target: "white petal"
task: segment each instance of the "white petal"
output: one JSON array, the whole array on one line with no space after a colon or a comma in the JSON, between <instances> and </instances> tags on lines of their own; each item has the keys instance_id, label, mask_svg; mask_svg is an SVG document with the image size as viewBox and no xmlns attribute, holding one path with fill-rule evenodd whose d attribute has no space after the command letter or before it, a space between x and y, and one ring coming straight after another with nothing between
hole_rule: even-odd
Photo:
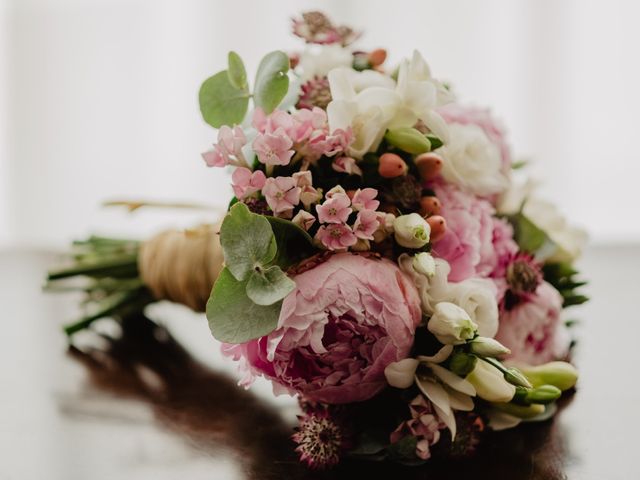
<instances>
[{"instance_id":1,"label":"white petal","mask_svg":"<svg viewBox=\"0 0 640 480\"><path fill-rule=\"evenodd\" d=\"M503 412L496 410L491 410L485 413L489 419L489 427L497 431L512 428L518 425L522 421L519 418Z\"/></svg>"},{"instance_id":2,"label":"white petal","mask_svg":"<svg viewBox=\"0 0 640 480\"><path fill-rule=\"evenodd\" d=\"M444 345L434 356L419 356L417 357L420 361L425 362L436 363L440 363L447 359L451 354L453 350L453 345Z\"/></svg>"},{"instance_id":3,"label":"white petal","mask_svg":"<svg viewBox=\"0 0 640 480\"><path fill-rule=\"evenodd\" d=\"M449 400L449 396L443 387L434 381L426 379L421 379L416 375L415 380L417 385L424 395L436 406L446 413L451 413L451 409Z\"/></svg>"},{"instance_id":4,"label":"white petal","mask_svg":"<svg viewBox=\"0 0 640 480\"><path fill-rule=\"evenodd\" d=\"M433 364L429 364L429 366L433 372L441 381L455 390L469 396L476 396L476 391L473 385L468 381L439 365Z\"/></svg>"},{"instance_id":5,"label":"white petal","mask_svg":"<svg viewBox=\"0 0 640 480\"><path fill-rule=\"evenodd\" d=\"M426 124L432 132L446 144L449 142L449 128L444 120L439 114L432 110L429 110L420 115L421 120Z\"/></svg>"},{"instance_id":6,"label":"white petal","mask_svg":"<svg viewBox=\"0 0 640 480\"><path fill-rule=\"evenodd\" d=\"M351 100L355 97L356 93L352 85L351 78L351 73L352 69L343 67L332 69L327 75L330 87L331 95L333 100Z\"/></svg>"},{"instance_id":7,"label":"white petal","mask_svg":"<svg viewBox=\"0 0 640 480\"><path fill-rule=\"evenodd\" d=\"M457 432L457 429L455 417L452 411L450 409L448 412L444 411L434 404L434 407L438 416L449 429L451 433L452 441L454 440Z\"/></svg>"},{"instance_id":8,"label":"white petal","mask_svg":"<svg viewBox=\"0 0 640 480\"><path fill-rule=\"evenodd\" d=\"M391 363L386 367L384 372L388 383L392 386L398 388L408 388L414 383L415 371L420 362L416 359L408 358L400 361Z\"/></svg>"},{"instance_id":9,"label":"white petal","mask_svg":"<svg viewBox=\"0 0 640 480\"><path fill-rule=\"evenodd\" d=\"M451 408L455 410L466 411L472 411L474 407L474 403L470 396L464 394L447 387L445 387L449 396Z\"/></svg>"}]
</instances>

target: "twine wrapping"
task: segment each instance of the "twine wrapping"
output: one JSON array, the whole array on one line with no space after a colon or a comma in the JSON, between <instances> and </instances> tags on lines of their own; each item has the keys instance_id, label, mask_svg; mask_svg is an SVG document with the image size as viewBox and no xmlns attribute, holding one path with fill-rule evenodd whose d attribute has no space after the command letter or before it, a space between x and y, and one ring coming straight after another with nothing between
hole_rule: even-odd
<instances>
[{"instance_id":1,"label":"twine wrapping","mask_svg":"<svg viewBox=\"0 0 640 480\"><path fill-rule=\"evenodd\" d=\"M186 305L195 311L204 312L213 285L223 266L223 256L219 236L220 223L213 225L203 225L193 229L163 231L143 244L140 251L138 262L141 278L157 300L168 300Z\"/></svg>"}]
</instances>

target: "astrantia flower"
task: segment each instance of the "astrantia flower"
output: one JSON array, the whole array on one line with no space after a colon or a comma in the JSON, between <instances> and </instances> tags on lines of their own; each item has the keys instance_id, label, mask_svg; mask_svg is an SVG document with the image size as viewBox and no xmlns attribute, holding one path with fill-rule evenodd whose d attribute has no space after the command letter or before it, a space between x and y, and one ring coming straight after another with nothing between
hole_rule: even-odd
<instances>
[{"instance_id":1,"label":"astrantia flower","mask_svg":"<svg viewBox=\"0 0 640 480\"><path fill-rule=\"evenodd\" d=\"M299 425L291 439L297 444L296 451L300 456L300 460L313 469L323 469L331 467L338 463L345 446L344 434L342 428L331 417L327 409L316 408L303 416L299 416Z\"/></svg>"},{"instance_id":2,"label":"astrantia flower","mask_svg":"<svg viewBox=\"0 0 640 480\"><path fill-rule=\"evenodd\" d=\"M328 199L321 205L316 205L316 210L318 214L318 218L321 223L346 223L347 220L352 211L350 207L351 201L346 194L338 194Z\"/></svg>"},{"instance_id":3,"label":"astrantia flower","mask_svg":"<svg viewBox=\"0 0 640 480\"><path fill-rule=\"evenodd\" d=\"M367 400L380 392L385 386L384 369L388 364L405 358L412 347L415 329L421 319L419 299L415 287L393 262L382 259L371 259L358 255L343 253L329 256L328 260L294 277L297 288L284 299L277 329L267 336L239 345L227 346L225 353L242 360L250 375L262 375L272 380L280 391L298 392L313 400L328 403L349 403Z\"/></svg>"},{"instance_id":4,"label":"astrantia flower","mask_svg":"<svg viewBox=\"0 0 640 480\"><path fill-rule=\"evenodd\" d=\"M301 189L296 185L296 181L291 177L271 177L266 179L262 192L265 197L268 204L275 214L280 214L291 211L299 202Z\"/></svg>"},{"instance_id":5,"label":"astrantia flower","mask_svg":"<svg viewBox=\"0 0 640 480\"><path fill-rule=\"evenodd\" d=\"M326 76L319 77L317 76L304 83L301 87L301 93L296 108L300 109L303 108L309 109L316 107L326 110L327 106L332 100L329 82Z\"/></svg>"},{"instance_id":6,"label":"astrantia flower","mask_svg":"<svg viewBox=\"0 0 640 480\"><path fill-rule=\"evenodd\" d=\"M505 269L505 288L508 289L502 303L503 308L509 310L522 301L526 301L530 294L534 293L543 280L541 265L536 261L532 255L525 252L520 252L511 257Z\"/></svg>"},{"instance_id":7,"label":"astrantia flower","mask_svg":"<svg viewBox=\"0 0 640 480\"><path fill-rule=\"evenodd\" d=\"M329 250L344 250L356 244L357 238L352 229L348 225L336 223L329 223L329 224L321 226L316 233L316 238L323 246Z\"/></svg>"},{"instance_id":8,"label":"astrantia flower","mask_svg":"<svg viewBox=\"0 0 640 480\"><path fill-rule=\"evenodd\" d=\"M505 311L501 314L499 328L495 338L513 352L508 358L514 361L530 365L537 365L565 357L568 351L570 340L567 330L560 318L563 300L559 292L547 282L542 282L537 288L535 292L529 295L527 300L518 304L509 311Z\"/></svg>"}]
</instances>

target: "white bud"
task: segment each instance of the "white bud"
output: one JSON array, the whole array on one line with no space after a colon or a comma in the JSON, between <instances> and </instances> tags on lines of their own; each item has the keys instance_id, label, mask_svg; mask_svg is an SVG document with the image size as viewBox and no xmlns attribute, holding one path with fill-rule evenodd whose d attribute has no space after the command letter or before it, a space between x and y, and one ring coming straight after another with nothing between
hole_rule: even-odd
<instances>
[{"instance_id":1,"label":"white bud","mask_svg":"<svg viewBox=\"0 0 640 480\"><path fill-rule=\"evenodd\" d=\"M416 249L421 248L429 242L430 234L430 226L423 217L416 213L401 216L396 218L393 225L396 242L403 247Z\"/></svg>"},{"instance_id":2,"label":"white bud","mask_svg":"<svg viewBox=\"0 0 640 480\"><path fill-rule=\"evenodd\" d=\"M510 401L513 397L517 388L505 380L503 373L496 368L485 361L479 359L474 369L466 378L476 389L477 396L487 401L504 403Z\"/></svg>"},{"instance_id":3,"label":"white bud","mask_svg":"<svg viewBox=\"0 0 640 480\"><path fill-rule=\"evenodd\" d=\"M435 261L430 253L422 252L414 255L412 264L415 271L421 274L430 278L434 276L436 272L436 266Z\"/></svg>"},{"instance_id":4,"label":"white bud","mask_svg":"<svg viewBox=\"0 0 640 480\"><path fill-rule=\"evenodd\" d=\"M438 340L444 344L457 345L462 344L473 338L477 329L477 325L473 322L467 312L453 303L445 302L440 302L435 307L434 312L427 325L428 330L435 335Z\"/></svg>"},{"instance_id":5,"label":"white bud","mask_svg":"<svg viewBox=\"0 0 640 480\"><path fill-rule=\"evenodd\" d=\"M496 357L509 354L511 351L495 339L486 337L476 337L470 344L471 352L481 356L490 357Z\"/></svg>"}]
</instances>

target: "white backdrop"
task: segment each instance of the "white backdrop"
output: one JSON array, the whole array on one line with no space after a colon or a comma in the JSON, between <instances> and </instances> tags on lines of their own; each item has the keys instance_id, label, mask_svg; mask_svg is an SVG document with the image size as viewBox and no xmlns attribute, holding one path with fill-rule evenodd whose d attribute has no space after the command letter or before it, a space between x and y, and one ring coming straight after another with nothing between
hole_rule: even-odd
<instances>
[{"instance_id":1,"label":"white backdrop","mask_svg":"<svg viewBox=\"0 0 640 480\"><path fill-rule=\"evenodd\" d=\"M640 157L637 146L640 103L640 67L638 58L640 3L621 0L351 0L224 0L0 0L0 243L27 246L56 246L90 231L141 234L169 223L176 213L143 212L130 216L97 208L101 201L112 198L140 198L225 204L230 192L223 172L205 169L198 155L214 140L214 132L200 120L196 94L202 80L225 66L227 49L238 50L252 71L263 54L273 49L292 49L302 45L289 34L289 17L304 9L321 7L334 18L366 30L361 47L387 47L393 61L417 48L423 52L437 76L452 81L461 99L490 106L508 125L517 154L535 159L534 171L547 180L545 191L573 220L589 229L595 242L640 241L638 181L640 177Z\"/></svg>"}]
</instances>

